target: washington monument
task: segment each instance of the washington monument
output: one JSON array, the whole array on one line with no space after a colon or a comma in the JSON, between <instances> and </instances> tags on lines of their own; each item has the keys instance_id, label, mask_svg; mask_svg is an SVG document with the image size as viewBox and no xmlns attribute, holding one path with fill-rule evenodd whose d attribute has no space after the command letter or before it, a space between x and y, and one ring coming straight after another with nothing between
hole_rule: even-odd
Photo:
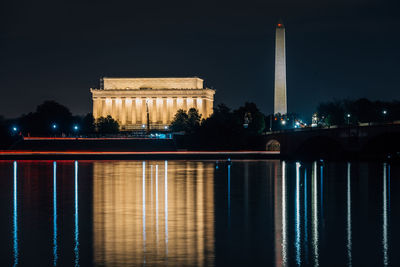
<instances>
[{"instance_id":1,"label":"washington monument","mask_svg":"<svg viewBox=\"0 0 400 267\"><path fill-rule=\"evenodd\" d=\"M276 28L276 36L275 59L275 72L274 95L274 114L280 113L282 115L287 113L287 106L286 83L286 67L285 44L285 29L283 23L279 22Z\"/></svg>"}]
</instances>

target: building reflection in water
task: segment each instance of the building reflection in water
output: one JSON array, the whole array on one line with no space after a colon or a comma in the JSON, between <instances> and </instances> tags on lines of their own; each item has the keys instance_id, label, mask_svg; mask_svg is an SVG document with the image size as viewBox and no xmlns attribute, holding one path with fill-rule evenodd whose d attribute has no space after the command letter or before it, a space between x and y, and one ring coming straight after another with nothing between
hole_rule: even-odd
<instances>
[{"instance_id":1,"label":"building reflection in water","mask_svg":"<svg viewBox=\"0 0 400 267\"><path fill-rule=\"evenodd\" d=\"M384 267L389 265L389 260L388 249L389 251L388 242L388 214L390 210L389 202L390 200L389 196L388 195L388 191L390 196L390 188L388 189L388 183L390 187L390 166L388 167L387 163L384 163L383 166L383 210L382 217L383 215L382 222L382 239L383 259L383 263Z\"/></svg>"},{"instance_id":2,"label":"building reflection in water","mask_svg":"<svg viewBox=\"0 0 400 267\"><path fill-rule=\"evenodd\" d=\"M274 213L275 235L275 260L276 266L286 266L288 259L287 251L288 247L287 242L287 209L286 176L286 165L285 161L280 162L276 161L274 164L274 203Z\"/></svg>"},{"instance_id":3,"label":"building reflection in water","mask_svg":"<svg viewBox=\"0 0 400 267\"><path fill-rule=\"evenodd\" d=\"M14 266L17 266L18 264L19 251L18 248L18 211L17 207L18 203L17 202L18 198L17 183L17 163L15 160L13 163L13 250L14 262Z\"/></svg>"},{"instance_id":4,"label":"building reflection in water","mask_svg":"<svg viewBox=\"0 0 400 267\"><path fill-rule=\"evenodd\" d=\"M168 161L124 162L105 162L93 162L93 213L94 257L96 265L136 265L149 264L192 265L204 266L214 264L214 167L212 163L175 161L171 165ZM156 178L154 185L152 176ZM155 169L155 176L151 174Z\"/></svg>"},{"instance_id":5,"label":"building reflection in water","mask_svg":"<svg viewBox=\"0 0 400 267\"><path fill-rule=\"evenodd\" d=\"M295 240L296 256L296 261L297 265L301 265L301 249L300 236L301 232L300 211L300 163L296 161L296 186L295 207L295 236L296 242Z\"/></svg>"},{"instance_id":6,"label":"building reflection in water","mask_svg":"<svg viewBox=\"0 0 400 267\"><path fill-rule=\"evenodd\" d=\"M311 193L312 193L312 208L311 212L312 216L312 240L313 252L314 266L319 266L319 250L318 246L319 242L319 236L318 227L319 223L318 204L318 192L317 171L317 162L313 162L312 167L312 179L311 183L312 189Z\"/></svg>"}]
</instances>

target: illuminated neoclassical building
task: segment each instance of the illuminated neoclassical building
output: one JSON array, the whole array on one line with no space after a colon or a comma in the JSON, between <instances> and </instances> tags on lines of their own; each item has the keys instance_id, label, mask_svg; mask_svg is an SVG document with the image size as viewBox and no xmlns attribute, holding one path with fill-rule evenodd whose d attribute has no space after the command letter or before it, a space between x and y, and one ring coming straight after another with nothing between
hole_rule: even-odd
<instances>
[{"instance_id":1,"label":"illuminated neoclassical building","mask_svg":"<svg viewBox=\"0 0 400 267\"><path fill-rule=\"evenodd\" d=\"M213 113L213 104L215 91L204 87L202 79L195 77L188 78L103 78L101 81L100 89L91 89L93 104L93 115L95 119L110 115L120 123L121 129L126 130L143 129L149 123L151 129L163 129L170 124L173 119L175 114L178 109L188 110L193 107L197 109L204 119L208 117Z\"/></svg>"}]
</instances>

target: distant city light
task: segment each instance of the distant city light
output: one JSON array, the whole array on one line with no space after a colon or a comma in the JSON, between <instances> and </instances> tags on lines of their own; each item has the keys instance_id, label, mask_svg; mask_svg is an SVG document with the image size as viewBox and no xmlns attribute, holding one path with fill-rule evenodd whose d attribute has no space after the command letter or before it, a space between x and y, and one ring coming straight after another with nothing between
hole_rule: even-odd
<instances>
[{"instance_id":1,"label":"distant city light","mask_svg":"<svg viewBox=\"0 0 400 267\"><path fill-rule=\"evenodd\" d=\"M55 129L57 128L57 125L56 124L52 124L52 128Z\"/></svg>"},{"instance_id":2,"label":"distant city light","mask_svg":"<svg viewBox=\"0 0 400 267\"><path fill-rule=\"evenodd\" d=\"M74 127L73 127L76 132L79 128L78 125L74 125Z\"/></svg>"},{"instance_id":3,"label":"distant city light","mask_svg":"<svg viewBox=\"0 0 400 267\"><path fill-rule=\"evenodd\" d=\"M348 113L346 116L348 117L346 118L350 118L351 116L352 115Z\"/></svg>"},{"instance_id":4,"label":"distant city light","mask_svg":"<svg viewBox=\"0 0 400 267\"><path fill-rule=\"evenodd\" d=\"M287 121L283 120L281 121L282 125L285 125L287 123L285 122Z\"/></svg>"},{"instance_id":5,"label":"distant city light","mask_svg":"<svg viewBox=\"0 0 400 267\"><path fill-rule=\"evenodd\" d=\"M15 126L13 126L12 129L14 132L17 132L18 128Z\"/></svg>"},{"instance_id":6,"label":"distant city light","mask_svg":"<svg viewBox=\"0 0 400 267\"><path fill-rule=\"evenodd\" d=\"M145 124L142 124L142 128L145 128Z\"/></svg>"},{"instance_id":7,"label":"distant city light","mask_svg":"<svg viewBox=\"0 0 400 267\"><path fill-rule=\"evenodd\" d=\"M165 126L164 129L167 130L168 128L168 126Z\"/></svg>"},{"instance_id":8,"label":"distant city light","mask_svg":"<svg viewBox=\"0 0 400 267\"><path fill-rule=\"evenodd\" d=\"M387 114L387 110L383 110L382 112L385 116Z\"/></svg>"}]
</instances>

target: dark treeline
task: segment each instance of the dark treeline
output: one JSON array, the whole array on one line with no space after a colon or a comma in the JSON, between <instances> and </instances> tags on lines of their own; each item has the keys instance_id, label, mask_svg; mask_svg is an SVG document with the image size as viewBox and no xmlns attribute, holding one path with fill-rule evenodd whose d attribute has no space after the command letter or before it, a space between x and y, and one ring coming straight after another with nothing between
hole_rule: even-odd
<instances>
[{"instance_id":1,"label":"dark treeline","mask_svg":"<svg viewBox=\"0 0 400 267\"><path fill-rule=\"evenodd\" d=\"M356 100L338 100L322 103L318 105L314 123L316 123L323 127L328 127L334 125L344 125L349 124L356 125L360 123L389 122L397 120L400 120L400 102L398 101L389 102L379 101L371 101L364 98Z\"/></svg>"},{"instance_id":2,"label":"dark treeline","mask_svg":"<svg viewBox=\"0 0 400 267\"><path fill-rule=\"evenodd\" d=\"M44 101L43 103L37 106L36 110L27 114L24 114L17 118L13 119L5 119L0 116L0 137L2 141L0 145L0 148L6 148L12 143L24 136L79 136L83 135L88 136L96 136L106 134L113 134L119 132L119 123L109 116L106 118L101 117L96 122L90 112L84 116L77 116L72 114L68 108L54 101Z\"/></svg>"},{"instance_id":3,"label":"dark treeline","mask_svg":"<svg viewBox=\"0 0 400 267\"><path fill-rule=\"evenodd\" d=\"M187 113L181 109L176 113L175 117L171 124L171 130L175 132L183 132L186 134L180 138L177 136L178 145L186 147L190 149L206 149L210 150L233 149L249 149L258 147L260 141L258 137L262 134L266 127L266 117L262 114L254 103L245 103L245 105L236 110L232 110L225 105L221 104L214 108L213 114L207 119L202 119L197 110L192 107Z\"/></svg>"}]
</instances>

